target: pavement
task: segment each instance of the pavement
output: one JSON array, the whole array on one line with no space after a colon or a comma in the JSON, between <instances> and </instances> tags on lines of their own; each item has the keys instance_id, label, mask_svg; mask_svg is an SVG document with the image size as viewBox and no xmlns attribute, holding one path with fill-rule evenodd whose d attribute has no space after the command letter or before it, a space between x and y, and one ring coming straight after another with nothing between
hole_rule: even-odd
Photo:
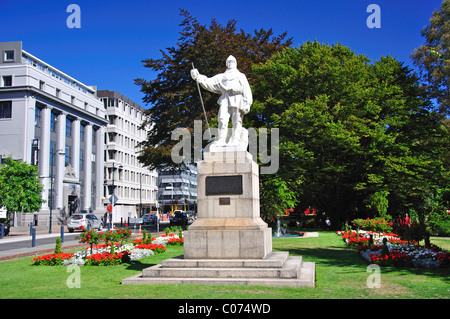
<instances>
[{"instance_id":1,"label":"pavement","mask_svg":"<svg viewBox=\"0 0 450 319\"><path fill-rule=\"evenodd\" d=\"M48 231L38 231L36 235L36 245L32 248L32 236L25 233L16 233L12 232L7 236L0 240L0 262L30 256L36 256L51 253L55 250L56 238L60 237L60 232L49 234ZM71 249L87 247L87 244L81 244L74 238L80 233L74 233L75 235L67 233L64 233L64 243L62 243L62 251Z\"/></svg>"}]
</instances>

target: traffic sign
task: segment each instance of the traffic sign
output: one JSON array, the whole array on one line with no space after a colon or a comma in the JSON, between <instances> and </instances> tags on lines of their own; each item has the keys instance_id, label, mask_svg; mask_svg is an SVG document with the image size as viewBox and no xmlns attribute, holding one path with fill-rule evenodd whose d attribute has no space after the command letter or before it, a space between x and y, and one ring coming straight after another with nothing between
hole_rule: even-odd
<instances>
[{"instance_id":1,"label":"traffic sign","mask_svg":"<svg viewBox=\"0 0 450 319\"><path fill-rule=\"evenodd\" d=\"M111 195L109 199L110 202L114 207L115 203L117 203L118 199L118 198L114 193L113 195Z\"/></svg>"}]
</instances>

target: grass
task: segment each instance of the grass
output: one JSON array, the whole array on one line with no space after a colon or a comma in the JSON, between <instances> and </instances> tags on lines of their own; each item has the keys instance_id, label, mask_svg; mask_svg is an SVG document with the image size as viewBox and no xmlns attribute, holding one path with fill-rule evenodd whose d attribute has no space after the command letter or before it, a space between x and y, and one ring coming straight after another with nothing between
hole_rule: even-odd
<instances>
[{"instance_id":1,"label":"grass","mask_svg":"<svg viewBox=\"0 0 450 319\"><path fill-rule=\"evenodd\" d=\"M339 236L331 232L319 232L319 238L300 238L273 239L273 251L289 251L291 255L301 255L305 261L314 261L316 265L316 288L290 288L247 286L172 285L121 285L121 280L141 272L145 268L160 263L165 259L183 254L183 247L169 246L164 254L152 256L128 264L106 267L80 267L81 288L68 288L67 280L71 274L66 266L31 266L31 257L0 263L0 298L5 299L15 298L22 299L62 298L67 299L81 298L86 299L114 299L118 298L127 299L143 298L150 299L314 299L373 299L448 299L450 295L449 269L409 269L381 268L381 288L367 288L366 281L370 274L367 270L367 264L360 259L354 249L347 248ZM432 242L448 250L450 246L450 238L432 238Z\"/></svg>"}]
</instances>

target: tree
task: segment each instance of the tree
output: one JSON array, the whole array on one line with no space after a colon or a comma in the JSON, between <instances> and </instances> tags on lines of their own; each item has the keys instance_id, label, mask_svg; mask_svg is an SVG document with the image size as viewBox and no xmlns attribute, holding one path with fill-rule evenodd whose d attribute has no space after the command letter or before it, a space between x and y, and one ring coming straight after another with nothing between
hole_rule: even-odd
<instances>
[{"instance_id":1,"label":"tree","mask_svg":"<svg viewBox=\"0 0 450 319\"><path fill-rule=\"evenodd\" d=\"M8 216L7 217L7 224L9 224L10 214L14 212L20 212L29 213L38 211L44 201L41 197L41 192L43 187L40 183L38 176L38 168L20 160L16 161L9 157L3 160L4 164L0 166L0 206L6 207Z\"/></svg>"},{"instance_id":2,"label":"tree","mask_svg":"<svg viewBox=\"0 0 450 319\"><path fill-rule=\"evenodd\" d=\"M428 87L429 92L432 98L436 98L438 103L441 114L450 114L450 0L443 0L440 10L434 11L429 23L422 31L422 36L426 38L426 43L415 50L411 55L414 65L418 67L421 76L423 80Z\"/></svg>"},{"instance_id":3,"label":"tree","mask_svg":"<svg viewBox=\"0 0 450 319\"><path fill-rule=\"evenodd\" d=\"M406 206L419 205L425 190L435 189L448 182L442 157L448 145L448 133L437 114L428 110L428 103L418 82L411 70L392 57L384 57L372 63L365 55L357 55L342 44L326 45L315 42L308 42L297 48L289 48L274 56L266 63L254 67L254 107L248 119L256 127L275 126L280 128L280 169L277 175L296 184L301 207L314 206L327 213L338 224L344 220L358 216L382 216L393 212L398 215Z\"/></svg>"},{"instance_id":4,"label":"tree","mask_svg":"<svg viewBox=\"0 0 450 319\"><path fill-rule=\"evenodd\" d=\"M212 18L210 26L202 25L185 10L181 10L180 15L184 18L181 24L182 30L177 45L162 51L162 59L147 59L143 60L145 67L150 69L157 73L156 79L150 81L140 78L134 81L145 95L143 99L150 107L146 112L148 119L142 126L152 126L146 140L139 145L143 148L137 159L151 169L158 169L177 166L171 159L172 148L178 141L171 141L171 133L177 128L187 128L192 133L195 120L204 119L196 84L189 76L193 61L202 74L211 76L224 71L226 58L231 54L236 57L239 70L245 73L251 85L253 78L252 65L265 62L274 54L293 43L291 39L286 39L286 32L274 38L272 30L263 30L255 31L253 35L237 29L237 21L231 20L224 27L216 20ZM202 91L207 116L212 127L215 123L218 108L216 95ZM206 122L203 120L203 132L206 128ZM192 158L185 161L190 162L196 161ZM208 141L203 141L204 147Z\"/></svg>"}]
</instances>

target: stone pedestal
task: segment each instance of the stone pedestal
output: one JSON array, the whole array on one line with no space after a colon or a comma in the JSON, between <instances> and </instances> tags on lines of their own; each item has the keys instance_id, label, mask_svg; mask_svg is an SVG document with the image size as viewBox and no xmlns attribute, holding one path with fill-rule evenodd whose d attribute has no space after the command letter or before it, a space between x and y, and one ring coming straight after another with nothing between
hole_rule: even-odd
<instances>
[{"instance_id":1,"label":"stone pedestal","mask_svg":"<svg viewBox=\"0 0 450 319\"><path fill-rule=\"evenodd\" d=\"M122 284L220 284L307 287L314 287L315 275L315 262L302 262L302 257L290 257L288 252L272 252L272 231L260 217L258 165L252 160L251 154L246 151L235 150L226 152L204 152L204 161L198 162L198 199L198 218L184 234L184 256L165 260L160 264L144 269L142 273L123 280Z\"/></svg>"},{"instance_id":2,"label":"stone pedestal","mask_svg":"<svg viewBox=\"0 0 450 319\"><path fill-rule=\"evenodd\" d=\"M223 152L205 153L205 159L199 163L197 168L198 218L193 224L189 226L189 231L185 232L184 259L210 258L217 259L226 259L241 258L246 259L265 258L272 250L272 231L260 217L258 165L252 159L251 154L245 151L236 151L232 152Z\"/></svg>"}]
</instances>

